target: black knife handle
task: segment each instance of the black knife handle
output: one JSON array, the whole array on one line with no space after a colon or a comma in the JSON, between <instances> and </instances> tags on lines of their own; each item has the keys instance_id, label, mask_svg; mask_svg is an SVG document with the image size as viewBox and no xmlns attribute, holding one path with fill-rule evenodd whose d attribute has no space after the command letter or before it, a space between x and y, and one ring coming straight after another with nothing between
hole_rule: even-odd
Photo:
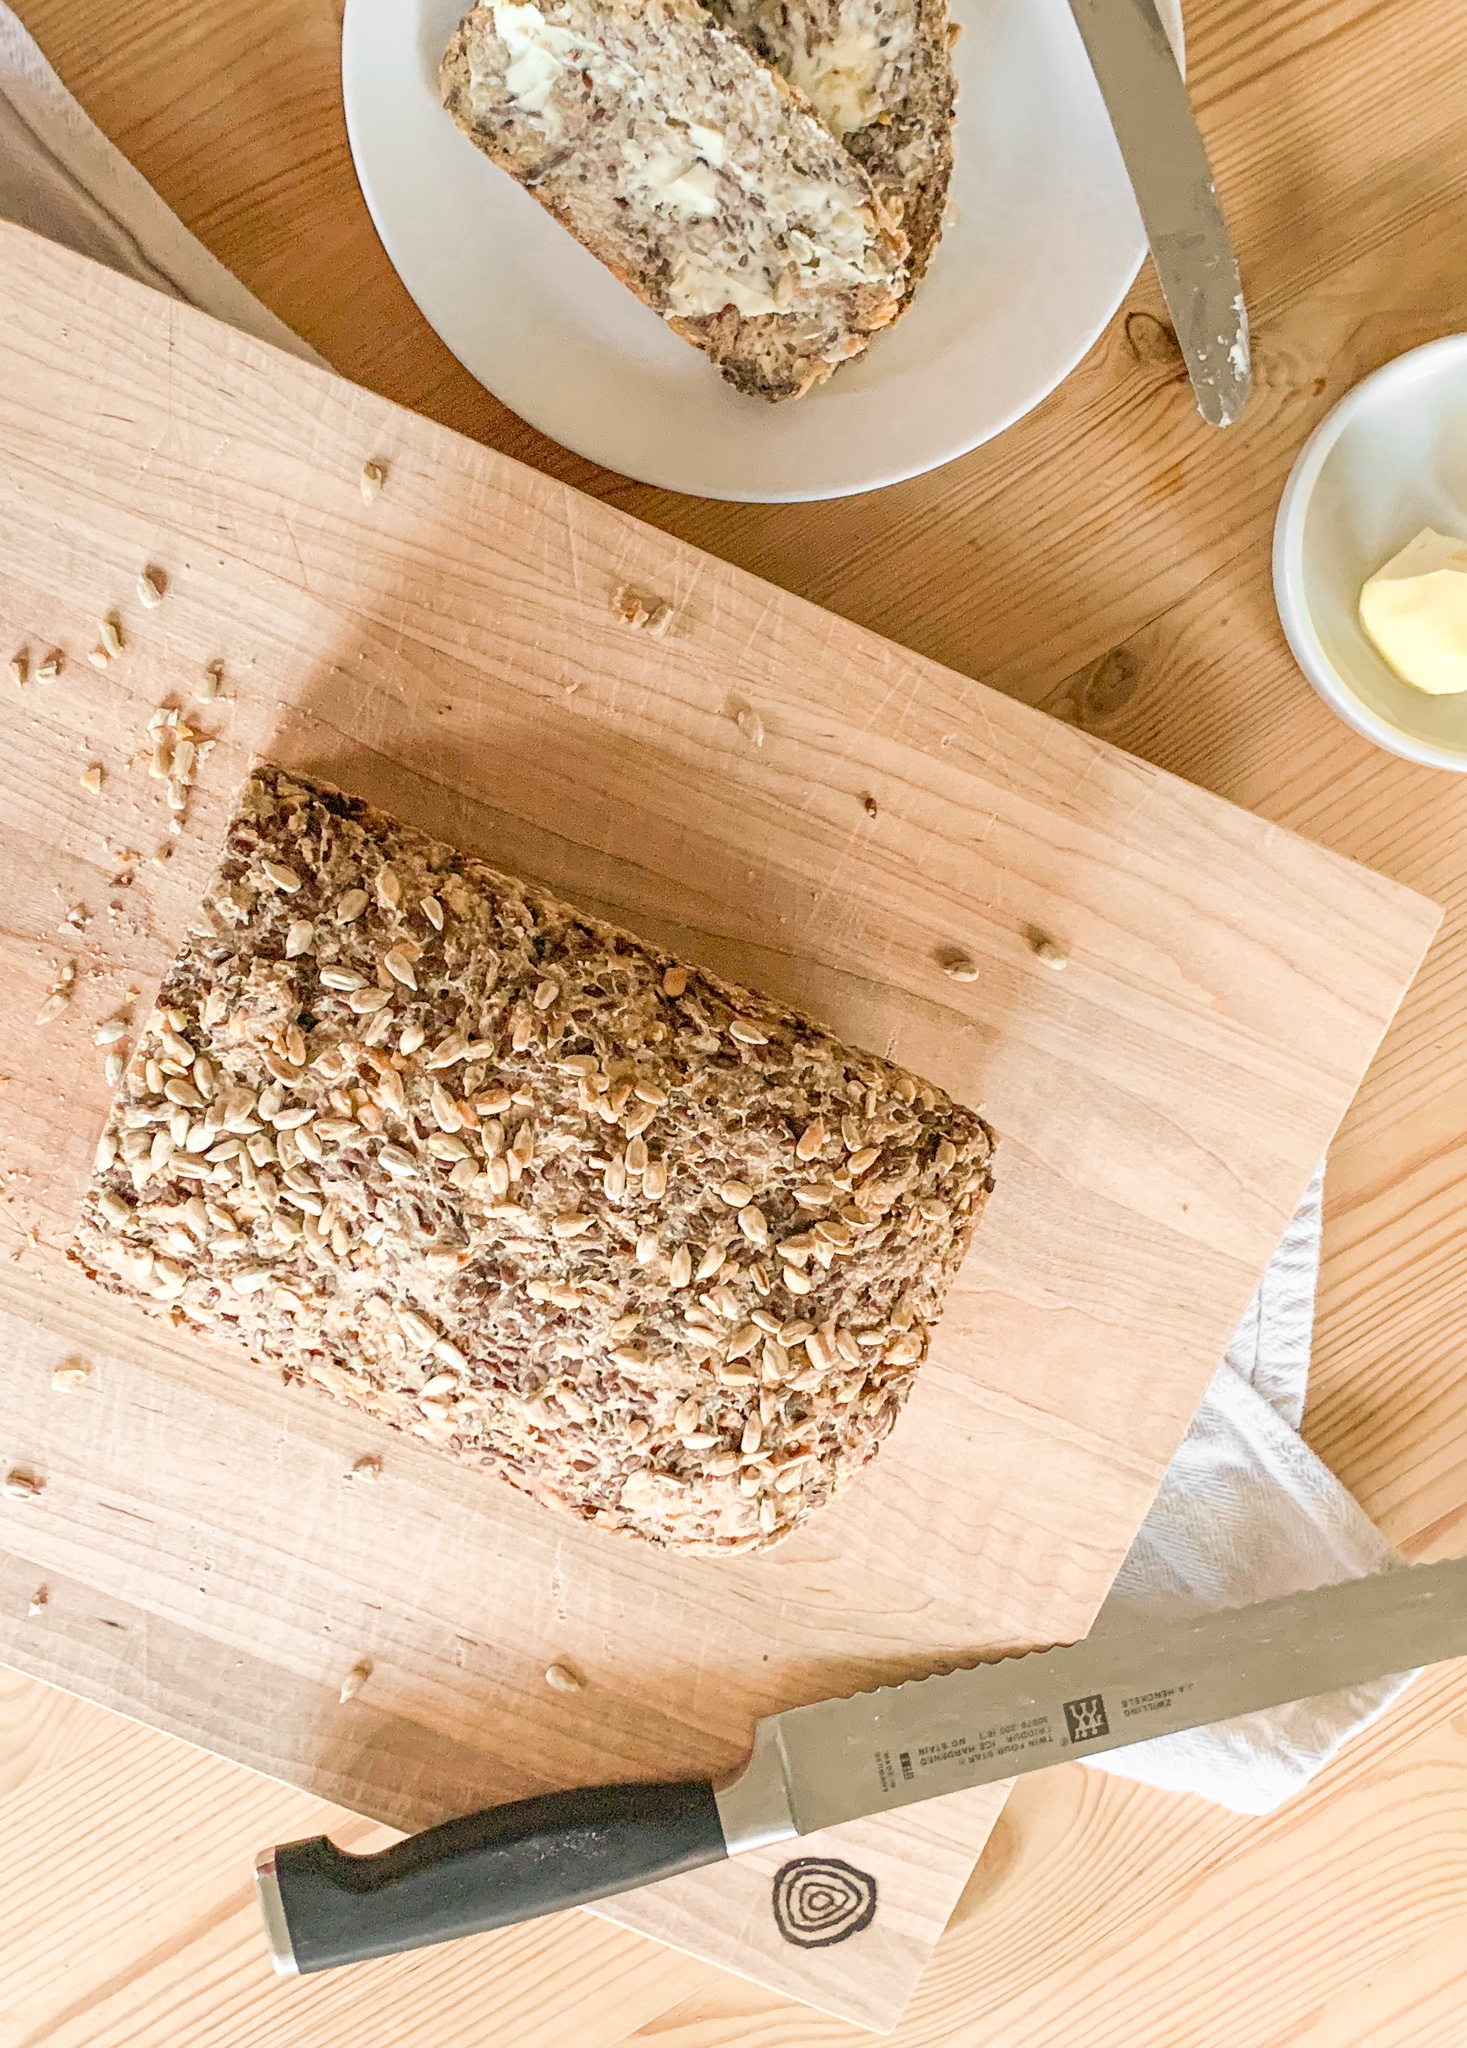
<instances>
[{"instance_id":1,"label":"black knife handle","mask_svg":"<svg viewBox=\"0 0 1467 2048\"><path fill-rule=\"evenodd\" d=\"M456 1938L576 1906L717 1861L728 1853L711 1784L690 1782L578 1789L538 1796L443 1823L372 1855L344 1853L324 1836L279 1847L257 1860L256 1878L275 1968L282 1974L307 1973Z\"/></svg>"}]
</instances>

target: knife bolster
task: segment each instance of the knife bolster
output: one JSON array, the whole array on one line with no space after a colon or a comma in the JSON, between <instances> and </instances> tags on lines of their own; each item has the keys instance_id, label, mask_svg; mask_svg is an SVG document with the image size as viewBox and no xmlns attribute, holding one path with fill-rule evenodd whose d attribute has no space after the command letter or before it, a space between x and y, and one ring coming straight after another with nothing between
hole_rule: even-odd
<instances>
[{"instance_id":1,"label":"knife bolster","mask_svg":"<svg viewBox=\"0 0 1467 2048\"><path fill-rule=\"evenodd\" d=\"M729 1856L793 1838L800 1833L792 1809L788 1777L777 1717L771 1717L756 1724L755 1741L748 1761L734 1778L715 1788L714 1797Z\"/></svg>"}]
</instances>

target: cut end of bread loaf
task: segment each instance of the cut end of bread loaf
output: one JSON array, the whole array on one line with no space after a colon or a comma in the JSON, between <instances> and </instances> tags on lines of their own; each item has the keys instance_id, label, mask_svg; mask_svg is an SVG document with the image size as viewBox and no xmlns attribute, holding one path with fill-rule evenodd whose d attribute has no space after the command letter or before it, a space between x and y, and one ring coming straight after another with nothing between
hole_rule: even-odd
<instances>
[{"instance_id":1,"label":"cut end of bread loaf","mask_svg":"<svg viewBox=\"0 0 1467 2048\"><path fill-rule=\"evenodd\" d=\"M798 92L693 0L648 0L641 6L592 0L495 0L468 13L449 44L440 74L443 103L466 134L687 341L702 349L740 392L773 400L800 396L866 347L870 336L896 317L906 288L907 241L867 174Z\"/></svg>"},{"instance_id":2,"label":"cut end of bread loaf","mask_svg":"<svg viewBox=\"0 0 1467 2048\"><path fill-rule=\"evenodd\" d=\"M836 1497L873 1455L897 1419L989 1189L994 1138L981 1118L877 1057L850 1050L801 1016L672 958L322 784L262 767L245 784L218 867L115 1097L73 1253L95 1278L183 1328L246 1346L256 1358L584 1522L681 1550L724 1556L768 1547Z\"/></svg>"}]
</instances>

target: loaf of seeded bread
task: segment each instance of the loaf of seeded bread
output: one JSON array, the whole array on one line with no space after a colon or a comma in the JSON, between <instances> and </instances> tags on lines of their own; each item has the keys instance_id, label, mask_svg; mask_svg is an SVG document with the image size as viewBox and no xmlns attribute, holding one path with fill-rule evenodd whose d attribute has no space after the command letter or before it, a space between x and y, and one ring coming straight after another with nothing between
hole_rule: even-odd
<instances>
[{"instance_id":1,"label":"loaf of seeded bread","mask_svg":"<svg viewBox=\"0 0 1467 2048\"><path fill-rule=\"evenodd\" d=\"M278 1367L581 1520L683 1550L730 1554L770 1545L844 1489L895 1423L991 1185L994 1136L980 1117L879 1058L849 1049L801 1016L672 958L325 785L259 766L241 792L221 861L126 1071L105 1127L73 1254L102 1284L207 1337L234 1340Z\"/></svg>"},{"instance_id":2,"label":"loaf of seeded bread","mask_svg":"<svg viewBox=\"0 0 1467 2048\"><path fill-rule=\"evenodd\" d=\"M874 187L909 238L907 297L923 276L942 231L952 167L952 135L956 89L950 53L958 32L943 0L761 0L703 0L713 17L744 40L804 93L832 131L870 175Z\"/></svg>"},{"instance_id":3,"label":"loaf of seeded bread","mask_svg":"<svg viewBox=\"0 0 1467 2048\"><path fill-rule=\"evenodd\" d=\"M703 350L739 391L773 400L799 396L863 349L899 309L906 286L906 241L862 168L783 78L693 0L495 0L468 13L448 45L440 76L443 102L463 131L682 336Z\"/></svg>"}]
</instances>

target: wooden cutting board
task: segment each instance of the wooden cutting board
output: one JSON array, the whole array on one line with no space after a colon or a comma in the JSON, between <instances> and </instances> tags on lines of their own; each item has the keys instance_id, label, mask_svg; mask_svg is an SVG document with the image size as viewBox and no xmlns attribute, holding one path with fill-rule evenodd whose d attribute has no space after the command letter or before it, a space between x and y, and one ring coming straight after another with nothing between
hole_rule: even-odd
<instances>
[{"instance_id":1,"label":"wooden cutting board","mask_svg":"<svg viewBox=\"0 0 1467 2048\"><path fill-rule=\"evenodd\" d=\"M550 1785L729 1768L771 1708L1085 1631L1265 1261L1435 930L1439 913L1413 894L405 412L9 227L0 227L0 670L8 737L0 756L0 1188L11 1256L0 1264L0 1461L44 1482L34 1500L0 1500L0 1654L16 1665L404 1828ZM681 1562L562 1524L512 1493L102 1298L62 1257L108 1094L93 1030L116 1011L142 1015L213 859L231 789L252 750L331 777L403 816L810 1013L983 1106L1005 1137L998 1190L917 1393L877 1464L834 1511L764 1561ZM864 1933L827 1949L791 1946L769 1910L778 1850L607 1905L610 1916L875 2028L894 2024L1001 1803L992 1788L801 1843L875 1876L879 1909ZM225 686L190 715L216 741L179 836L145 764L147 717L160 702L188 707L206 662L219 658ZM613 600L627 583L673 606L665 638L621 624ZM103 671L86 660L115 607L128 645ZM53 1366L78 1356L95 1367L85 1392L53 1391ZM66 962L76 993L60 1019L33 1023ZM157 610L135 596L145 563L168 580ZM345 1478L365 1451L382 1455L380 1484ZM552 1660L581 1674L575 1694L544 1684ZM341 1680L364 1657L371 1680L344 1705ZM944 974L952 950L978 963L977 982ZM32 678L5 682L2 663L24 647ZM369 459L386 471L371 505L359 485ZM53 683L34 676L53 645L66 659Z\"/></svg>"}]
</instances>

